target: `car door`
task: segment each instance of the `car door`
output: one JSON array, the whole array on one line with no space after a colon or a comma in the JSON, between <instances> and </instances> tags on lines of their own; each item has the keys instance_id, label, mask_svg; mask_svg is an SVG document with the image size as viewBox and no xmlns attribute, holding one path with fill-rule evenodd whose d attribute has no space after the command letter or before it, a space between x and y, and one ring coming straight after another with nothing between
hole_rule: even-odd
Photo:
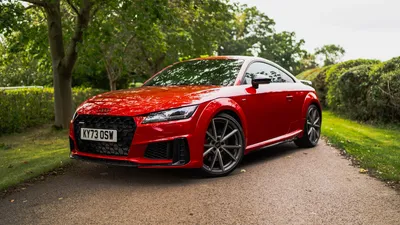
<instances>
[{"instance_id":1,"label":"car door","mask_svg":"<svg viewBox=\"0 0 400 225\"><path fill-rule=\"evenodd\" d=\"M290 121L286 118L288 114L287 109L287 94L278 82L266 84L260 84L258 88L256 89L251 86L251 79L257 74L261 74L273 77L276 77L276 70L273 66L263 62L254 62L247 68L241 85L246 85L244 95L246 101L245 101L243 109L247 119L248 127L248 143L249 145L272 139L286 134L289 128Z\"/></svg>"},{"instance_id":2,"label":"car door","mask_svg":"<svg viewBox=\"0 0 400 225\"><path fill-rule=\"evenodd\" d=\"M295 81L292 77L282 70L272 65L274 72L274 76L272 82L276 85L278 90L285 96L286 100L282 102L282 115L281 120L285 120L284 124L285 123L289 125L287 132L290 132L299 129L297 123L300 118L301 114L302 104L302 94L299 88L300 84L295 82Z\"/></svg>"}]
</instances>

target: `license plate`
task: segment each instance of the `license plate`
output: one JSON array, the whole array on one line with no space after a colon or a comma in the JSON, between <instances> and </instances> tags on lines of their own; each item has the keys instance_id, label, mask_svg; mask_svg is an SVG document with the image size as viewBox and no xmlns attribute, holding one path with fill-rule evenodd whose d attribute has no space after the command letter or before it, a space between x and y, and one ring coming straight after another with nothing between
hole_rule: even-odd
<instances>
[{"instance_id":1,"label":"license plate","mask_svg":"<svg viewBox=\"0 0 400 225\"><path fill-rule=\"evenodd\" d=\"M115 130L96 129L88 128L81 128L81 139L84 140L98 141L107 142L117 142L117 131Z\"/></svg>"}]
</instances>

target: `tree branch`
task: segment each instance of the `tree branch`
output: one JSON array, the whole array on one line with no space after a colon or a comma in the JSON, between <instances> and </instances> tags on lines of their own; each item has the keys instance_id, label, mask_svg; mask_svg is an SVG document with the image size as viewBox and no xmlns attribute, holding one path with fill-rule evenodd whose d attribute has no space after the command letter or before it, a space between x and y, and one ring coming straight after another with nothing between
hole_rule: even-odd
<instances>
[{"instance_id":1,"label":"tree branch","mask_svg":"<svg viewBox=\"0 0 400 225\"><path fill-rule=\"evenodd\" d=\"M67 4L71 7L76 14L79 15L79 11L78 10L75 6L71 1L72 0L66 0Z\"/></svg>"},{"instance_id":2,"label":"tree branch","mask_svg":"<svg viewBox=\"0 0 400 225\"><path fill-rule=\"evenodd\" d=\"M83 0L82 6L77 17L74 33L66 52L66 54L62 62L66 70L68 70L71 72L74 66L77 59L77 50L76 48L78 43L82 42L84 29L85 30L87 28L90 20L90 12L93 6L93 2L90 0ZM65 74L73 75L71 74L73 73L66 73Z\"/></svg>"},{"instance_id":3,"label":"tree branch","mask_svg":"<svg viewBox=\"0 0 400 225\"><path fill-rule=\"evenodd\" d=\"M21 1L27 2L33 4L37 6L46 7L47 5L47 3L41 0L23 0Z\"/></svg>"},{"instance_id":4,"label":"tree branch","mask_svg":"<svg viewBox=\"0 0 400 225\"><path fill-rule=\"evenodd\" d=\"M123 54L123 56L126 52L128 48L128 47L134 38L136 36L132 35L128 40L125 47L124 46Z\"/></svg>"}]
</instances>

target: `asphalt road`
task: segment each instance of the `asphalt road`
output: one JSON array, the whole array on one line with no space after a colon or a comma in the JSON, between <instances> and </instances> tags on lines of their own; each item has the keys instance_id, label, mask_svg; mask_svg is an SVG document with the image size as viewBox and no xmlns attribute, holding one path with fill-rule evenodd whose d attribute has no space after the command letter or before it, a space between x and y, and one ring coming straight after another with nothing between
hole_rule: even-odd
<instances>
[{"instance_id":1,"label":"asphalt road","mask_svg":"<svg viewBox=\"0 0 400 225\"><path fill-rule=\"evenodd\" d=\"M292 143L257 152L247 156L241 166L229 176L221 178L203 179L192 175L192 170L143 170L115 167L79 162L75 163L64 175L50 177L29 187L25 190L11 194L0 200L0 224L175 224L349 224L400 224L400 196L398 192L386 186L381 182L364 174L360 174L348 161L340 156L338 151L321 142L315 149L296 149Z\"/></svg>"}]
</instances>

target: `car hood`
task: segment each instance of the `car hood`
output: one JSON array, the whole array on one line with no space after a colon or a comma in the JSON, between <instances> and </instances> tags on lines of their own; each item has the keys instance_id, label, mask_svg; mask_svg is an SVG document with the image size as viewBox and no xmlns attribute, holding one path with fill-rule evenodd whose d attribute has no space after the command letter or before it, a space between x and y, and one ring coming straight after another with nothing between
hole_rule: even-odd
<instances>
[{"instance_id":1,"label":"car hood","mask_svg":"<svg viewBox=\"0 0 400 225\"><path fill-rule=\"evenodd\" d=\"M184 86L158 87L150 86L146 87L108 92L103 94L98 95L88 100L79 107L78 113L83 114L96 114L119 115L126 115L133 116L146 114L152 112L189 105L198 104L212 99L214 95L220 88L220 86Z\"/></svg>"}]
</instances>

